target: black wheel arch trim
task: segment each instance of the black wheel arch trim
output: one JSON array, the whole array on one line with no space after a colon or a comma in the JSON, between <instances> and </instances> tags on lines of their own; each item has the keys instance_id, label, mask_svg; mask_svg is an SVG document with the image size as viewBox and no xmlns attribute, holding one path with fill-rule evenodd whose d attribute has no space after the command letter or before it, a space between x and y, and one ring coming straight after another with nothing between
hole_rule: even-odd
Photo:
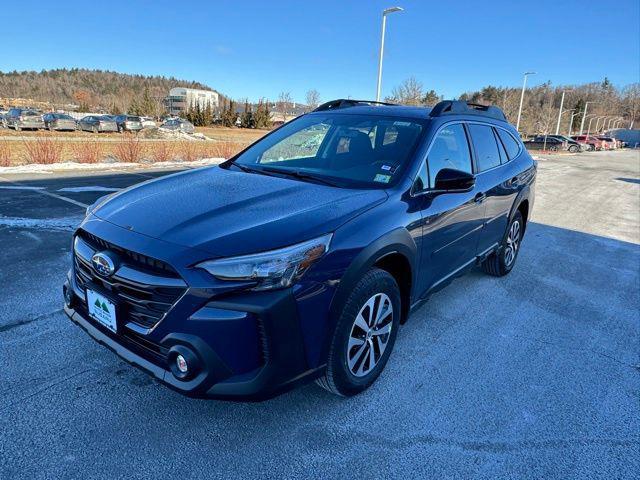
<instances>
[{"instance_id":1,"label":"black wheel arch trim","mask_svg":"<svg viewBox=\"0 0 640 480\"><path fill-rule=\"evenodd\" d=\"M413 296L413 290L416 283L416 266L419 259L419 253L416 243L406 228L399 227L383 235L371 243L356 255L340 280L339 286L331 302L328 321L329 323L328 334L323 346L323 354L325 358L336 327L337 321L340 316L340 310L347 300L354 287L364 274L383 258L393 254L400 254L406 258L410 266L412 284L409 303L411 304Z\"/></svg>"}]
</instances>

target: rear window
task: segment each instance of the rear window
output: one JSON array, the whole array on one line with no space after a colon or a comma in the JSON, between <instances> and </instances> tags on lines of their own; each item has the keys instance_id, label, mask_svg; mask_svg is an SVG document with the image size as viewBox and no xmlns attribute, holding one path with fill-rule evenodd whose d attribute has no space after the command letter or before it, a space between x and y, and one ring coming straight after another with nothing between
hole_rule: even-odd
<instances>
[{"instance_id":1,"label":"rear window","mask_svg":"<svg viewBox=\"0 0 640 480\"><path fill-rule=\"evenodd\" d=\"M479 172L485 171L500 165L500 156L496 140L493 133L493 129L489 126L477 124L469 124L469 128L472 140L475 148L477 159L477 166Z\"/></svg>"},{"instance_id":2,"label":"rear window","mask_svg":"<svg viewBox=\"0 0 640 480\"><path fill-rule=\"evenodd\" d=\"M133 121L137 122L141 121L141 118L137 116L128 116L127 119L129 121Z\"/></svg>"},{"instance_id":3,"label":"rear window","mask_svg":"<svg viewBox=\"0 0 640 480\"><path fill-rule=\"evenodd\" d=\"M41 115L37 112L33 111L25 111L27 112L23 112L22 115L27 116L39 116Z\"/></svg>"}]
</instances>

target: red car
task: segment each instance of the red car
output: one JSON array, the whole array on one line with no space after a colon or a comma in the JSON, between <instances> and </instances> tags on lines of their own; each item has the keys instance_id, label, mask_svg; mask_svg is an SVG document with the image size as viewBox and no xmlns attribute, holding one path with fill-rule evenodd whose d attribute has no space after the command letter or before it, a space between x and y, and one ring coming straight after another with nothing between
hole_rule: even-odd
<instances>
[{"instance_id":1,"label":"red car","mask_svg":"<svg viewBox=\"0 0 640 480\"><path fill-rule=\"evenodd\" d=\"M571 138L581 144L589 146L588 150L601 150L605 148L605 145L603 141L593 136L581 135L573 136Z\"/></svg>"}]
</instances>

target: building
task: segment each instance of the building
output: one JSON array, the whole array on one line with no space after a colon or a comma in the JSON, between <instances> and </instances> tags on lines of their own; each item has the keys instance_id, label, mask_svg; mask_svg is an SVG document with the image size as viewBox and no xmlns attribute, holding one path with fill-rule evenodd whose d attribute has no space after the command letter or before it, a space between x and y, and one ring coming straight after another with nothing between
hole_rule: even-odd
<instances>
[{"instance_id":1,"label":"building","mask_svg":"<svg viewBox=\"0 0 640 480\"><path fill-rule=\"evenodd\" d=\"M170 115L174 115L178 116L184 113L191 107L198 105L203 109L209 106L213 109L219 107L219 96L217 92L209 90L203 90L178 87L170 89L168 96L164 98L163 102L167 111Z\"/></svg>"}]
</instances>

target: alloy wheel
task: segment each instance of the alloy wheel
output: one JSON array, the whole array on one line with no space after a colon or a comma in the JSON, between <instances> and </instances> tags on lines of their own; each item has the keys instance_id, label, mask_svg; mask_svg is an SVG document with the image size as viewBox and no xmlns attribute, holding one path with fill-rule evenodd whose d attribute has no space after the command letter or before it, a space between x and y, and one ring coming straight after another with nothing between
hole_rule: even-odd
<instances>
[{"instance_id":1,"label":"alloy wheel","mask_svg":"<svg viewBox=\"0 0 640 480\"><path fill-rule=\"evenodd\" d=\"M520 235L520 222L516 220L511 225L507 238L507 244L505 250L504 256L505 264L508 268L512 264L515 259L519 247Z\"/></svg>"},{"instance_id":2,"label":"alloy wheel","mask_svg":"<svg viewBox=\"0 0 640 480\"><path fill-rule=\"evenodd\" d=\"M347 347L347 361L350 372L357 377L362 377L371 372L380 360L386 348L390 338L394 319L392 302L385 293L377 293L368 299L358 312L351 330Z\"/></svg>"}]
</instances>

